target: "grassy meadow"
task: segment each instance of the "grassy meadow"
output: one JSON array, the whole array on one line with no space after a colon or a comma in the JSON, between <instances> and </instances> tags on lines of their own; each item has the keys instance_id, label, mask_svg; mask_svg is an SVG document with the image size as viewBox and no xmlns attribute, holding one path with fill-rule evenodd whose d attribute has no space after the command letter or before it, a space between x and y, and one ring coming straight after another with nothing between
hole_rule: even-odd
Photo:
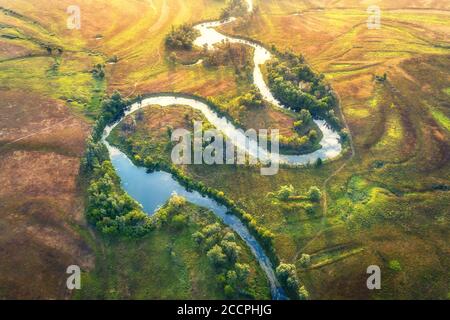
<instances>
[{"instance_id":1,"label":"grassy meadow","mask_svg":"<svg viewBox=\"0 0 450 320\"><path fill-rule=\"evenodd\" d=\"M327 181L326 190L328 194L326 216L318 234L296 247L320 259L299 276L308 283L313 296L324 298L445 298L448 291L447 276L448 236L445 231L448 227L448 214L449 148L448 143L449 133L446 123L449 118L447 89L450 79L446 71L449 61L448 10L429 10L430 3L410 3L382 1L378 4L382 11L381 30L367 30L366 6L350 1L339 1L332 4L325 1L315 1L310 8L299 1L260 1L260 14L254 17L253 27L227 26L226 31L249 37L303 54L315 70L322 72L340 96L342 111L349 125L356 151L354 156L344 169ZM387 275L386 288L373 295L364 288L365 267L372 263L380 265ZM388 266L391 259L399 259L405 267L394 273ZM376 82L373 77L387 73L387 81L383 83ZM435 1L431 6L437 9L448 9L443 2ZM321 252L327 252L334 258L322 257ZM286 41L285 34L296 34ZM293 178L297 173L289 173Z\"/></svg>"},{"instance_id":2,"label":"grassy meadow","mask_svg":"<svg viewBox=\"0 0 450 320\"><path fill-rule=\"evenodd\" d=\"M192 205L185 206L182 213L188 216L188 221L181 229L173 224L167 225L154 231L142 239L127 240L105 239L97 256L95 271L84 274L82 281L85 286L76 294L75 299L199 299L210 300L227 298L223 291L222 285L218 279L218 275L213 266L208 260L206 254L195 242L192 235L207 225L220 222L210 211ZM249 249L240 238L238 244L242 249L239 255L239 261L249 264L250 268L250 274L248 280L248 293L240 298L253 298L264 300L270 298L269 286L264 274ZM230 230L221 224L223 230Z\"/></svg>"}]
</instances>

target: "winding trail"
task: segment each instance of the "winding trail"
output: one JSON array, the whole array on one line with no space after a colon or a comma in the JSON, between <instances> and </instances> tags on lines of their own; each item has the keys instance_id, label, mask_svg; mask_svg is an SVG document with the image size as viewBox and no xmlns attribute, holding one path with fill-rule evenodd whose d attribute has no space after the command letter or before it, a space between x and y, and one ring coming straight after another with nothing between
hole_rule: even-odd
<instances>
[{"instance_id":1,"label":"winding trail","mask_svg":"<svg viewBox=\"0 0 450 320\"><path fill-rule=\"evenodd\" d=\"M341 108L339 108L340 115L345 127L349 134L349 143L351 151L351 155L340 167L330 174L327 178L322 185L322 194L323 194L321 203L323 215L321 222L321 230L300 249L296 252L293 263L299 259L300 254L304 253L309 246L315 241L324 233L326 229L325 225L328 211L328 194L327 190L329 182L336 176L353 160L356 155L356 151L351 133L348 124ZM338 93L336 93L338 100L339 107L341 106L342 100Z\"/></svg>"},{"instance_id":2,"label":"winding trail","mask_svg":"<svg viewBox=\"0 0 450 320\"><path fill-rule=\"evenodd\" d=\"M18 142L26 139L33 136L38 135L51 130L57 126L62 124L70 120L72 120L75 118L71 117L62 120L50 126L43 128L21 137L16 139L12 141L10 141L0 146L0 151L7 147L8 146L14 144Z\"/></svg>"}]
</instances>

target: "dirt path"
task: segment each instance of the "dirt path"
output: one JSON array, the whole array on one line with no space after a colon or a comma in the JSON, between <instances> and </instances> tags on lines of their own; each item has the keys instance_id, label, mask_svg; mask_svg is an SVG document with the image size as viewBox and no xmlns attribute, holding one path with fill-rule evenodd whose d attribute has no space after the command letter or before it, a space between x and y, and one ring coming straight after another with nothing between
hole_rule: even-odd
<instances>
[{"instance_id":1,"label":"dirt path","mask_svg":"<svg viewBox=\"0 0 450 320\"><path fill-rule=\"evenodd\" d=\"M336 93L339 103L339 111L343 122L345 127L348 131L349 135L349 140L351 151L351 156L336 170L326 179L322 185L322 200L321 204L322 208L323 216L321 220L321 230L304 246L299 250L297 252L293 260L293 263L298 260L299 256L316 240L323 234L326 229L325 226L327 216L328 208L328 195L327 190L329 182L337 175L355 158L356 152L353 141L350 129L344 115L341 107L342 105L340 96Z\"/></svg>"},{"instance_id":2,"label":"dirt path","mask_svg":"<svg viewBox=\"0 0 450 320\"><path fill-rule=\"evenodd\" d=\"M29 134L14 140L9 142L5 144L0 147L0 150L4 149L5 147L13 144L20 141L28 138L42 133L52 129L53 128L57 126L75 118L70 117L56 123L51 126L47 127Z\"/></svg>"}]
</instances>

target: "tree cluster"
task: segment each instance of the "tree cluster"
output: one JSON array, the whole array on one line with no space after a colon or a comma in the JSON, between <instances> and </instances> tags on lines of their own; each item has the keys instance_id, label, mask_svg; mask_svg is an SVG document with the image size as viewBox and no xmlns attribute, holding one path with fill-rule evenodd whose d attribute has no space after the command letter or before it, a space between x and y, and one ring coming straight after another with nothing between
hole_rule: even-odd
<instances>
[{"instance_id":1,"label":"tree cluster","mask_svg":"<svg viewBox=\"0 0 450 320\"><path fill-rule=\"evenodd\" d=\"M167 48L178 50L176 49L191 50L193 47L193 43L196 38L200 35L199 31L195 30L191 24L183 24L176 27L172 27L172 30L166 35L165 40L165 44Z\"/></svg>"},{"instance_id":2,"label":"tree cluster","mask_svg":"<svg viewBox=\"0 0 450 320\"><path fill-rule=\"evenodd\" d=\"M248 108L259 108L264 107L264 101L262 96L258 89L256 87L252 86L251 90L247 93L239 97L239 103L244 106Z\"/></svg>"},{"instance_id":3,"label":"tree cluster","mask_svg":"<svg viewBox=\"0 0 450 320\"><path fill-rule=\"evenodd\" d=\"M337 100L334 93L324 81L324 75L316 75L304 61L303 56L298 56L290 52L278 53L278 57L268 63L268 76L270 89L278 100L291 109L298 112L304 109L309 111L312 116L326 119L330 125L337 129L341 128L340 121L335 115L333 109L337 104Z\"/></svg>"},{"instance_id":4,"label":"tree cluster","mask_svg":"<svg viewBox=\"0 0 450 320\"><path fill-rule=\"evenodd\" d=\"M95 124L92 136L88 138L85 154L81 161L81 171L88 180L89 185L88 189L87 214L88 220L98 228L102 233L110 235L122 235L130 237L138 237L143 235L149 231L152 227L152 221L142 210L140 205L121 189L120 184L120 179L115 172L114 168L110 162L108 152L105 146L101 141L101 136L105 126L119 119L123 114L126 108L127 104L122 98L120 93L116 92L110 98L103 101L102 106L102 111Z\"/></svg>"},{"instance_id":5,"label":"tree cluster","mask_svg":"<svg viewBox=\"0 0 450 320\"><path fill-rule=\"evenodd\" d=\"M322 194L319 188L315 186L311 186L305 195L301 195L292 185L282 185L278 191L268 193L268 196L282 201L303 200L307 200L311 202L316 202L316 203L320 202L321 198L322 198Z\"/></svg>"},{"instance_id":6,"label":"tree cluster","mask_svg":"<svg viewBox=\"0 0 450 320\"><path fill-rule=\"evenodd\" d=\"M192 235L193 239L206 254L210 262L218 274L218 281L223 284L225 295L229 298L237 298L240 294L250 295L247 291L250 268L248 264L239 262L241 247L237 244L235 236L231 231L222 229L218 223L206 225L201 231L196 232Z\"/></svg>"},{"instance_id":7,"label":"tree cluster","mask_svg":"<svg viewBox=\"0 0 450 320\"><path fill-rule=\"evenodd\" d=\"M252 73L252 64L253 66L252 58L251 49L248 47L241 44L225 41L215 46L214 50L206 51L206 56L204 60L204 65L208 67L229 66L233 66L236 74L241 76L249 78Z\"/></svg>"},{"instance_id":8,"label":"tree cluster","mask_svg":"<svg viewBox=\"0 0 450 320\"><path fill-rule=\"evenodd\" d=\"M157 227L170 226L174 230L182 230L187 224L190 218L185 214L181 212L183 208L187 202L185 198L177 195L173 195L169 200L168 203L158 210L155 216L155 223Z\"/></svg>"},{"instance_id":9,"label":"tree cluster","mask_svg":"<svg viewBox=\"0 0 450 320\"><path fill-rule=\"evenodd\" d=\"M120 188L120 182L110 161L103 161L102 164L94 169L93 178L90 183L88 190L88 198L87 217L102 233L110 235L122 235L130 237L138 237L147 233L152 227L152 221L141 209L140 205Z\"/></svg>"},{"instance_id":10,"label":"tree cluster","mask_svg":"<svg viewBox=\"0 0 450 320\"><path fill-rule=\"evenodd\" d=\"M92 135L94 140L96 141L100 139L103 133L104 128L109 124L113 123L121 118L124 114L128 106L128 102L122 98L119 92L114 92L111 97L102 101L100 113L95 123Z\"/></svg>"},{"instance_id":11,"label":"tree cluster","mask_svg":"<svg viewBox=\"0 0 450 320\"><path fill-rule=\"evenodd\" d=\"M296 269L295 265L292 264L280 263L276 270L276 274L281 283L286 290L290 297L294 297L301 300L305 300L309 298L309 294L305 287L301 285L299 280L297 276Z\"/></svg>"},{"instance_id":12,"label":"tree cluster","mask_svg":"<svg viewBox=\"0 0 450 320\"><path fill-rule=\"evenodd\" d=\"M100 80L104 79L105 75L104 66L101 64L95 64L93 68L91 72L92 72L94 78Z\"/></svg>"},{"instance_id":13,"label":"tree cluster","mask_svg":"<svg viewBox=\"0 0 450 320\"><path fill-rule=\"evenodd\" d=\"M243 0L228 0L226 6L222 11L221 15L221 19L226 19L232 17L239 17L243 16L247 13L248 9L248 7L247 3Z\"/></svg>"}]
</instances>

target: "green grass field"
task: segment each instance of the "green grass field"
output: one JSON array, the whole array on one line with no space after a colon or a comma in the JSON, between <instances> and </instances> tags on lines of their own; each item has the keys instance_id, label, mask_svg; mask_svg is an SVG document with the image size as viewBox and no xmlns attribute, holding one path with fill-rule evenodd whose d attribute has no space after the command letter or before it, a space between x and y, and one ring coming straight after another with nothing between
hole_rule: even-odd
<instances>
[{"instance_id":1,"label":"green grass field","mask_svg":"<svg viewBox=\"0 0 450 320\"><path fill-rule=\"evenodd\" d=\"M226 299L222 286L217 279L218 275L202 250L198 246L193 239L192 235L206 225L219 221L212 213L204 209L189 205L182 210L189 218L187 224L180 230L169 225L154 231L143 239L134 240L120 239L105 239L98 249L95 269L91 272L84 275L82 281L84 285L74 298L81 299L205 299ZM251 272L249 278L249 293L255 299L270 299L270 294L267 280L258 263L241 239L238 243L243 249L238 260L247 263L251 266ZM227 228L222 224L221 229Z\"/></svg>"}]
</instances>

